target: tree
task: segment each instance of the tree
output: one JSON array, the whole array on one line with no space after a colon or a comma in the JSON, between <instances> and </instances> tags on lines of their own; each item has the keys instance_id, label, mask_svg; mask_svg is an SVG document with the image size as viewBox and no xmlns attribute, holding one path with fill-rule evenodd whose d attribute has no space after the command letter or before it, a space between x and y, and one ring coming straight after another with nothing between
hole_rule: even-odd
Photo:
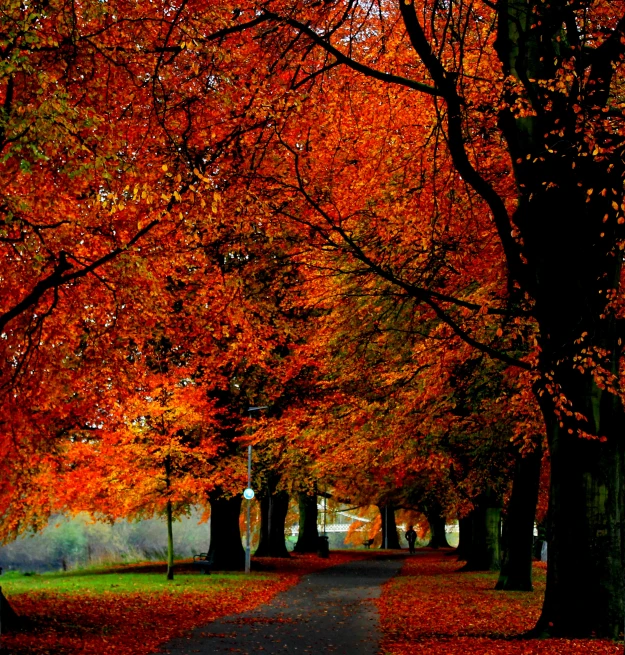
<instances>
[{"instance_id":1,"label":"tree","mask_svg":"<svg viewBox=\"0 0 625 655\"><path fill-rule=\"evenodd\" d=\"M505 263L506 292L489 304L419 278L361 241L363 214L345 220L329 200L330 185L314 187L304 143L320 147L305 125L296 143L283 131L278 135L295 162L292 189L320 220L302 219L318 238L349 250L362 266L396 285L417 302L424 305L465 342L509 364L535 373L533 388L544 415L552 463L550 560L547 592L538 631L546 634L618 636L624 611L622 547L623 540L622 405L619 384L621 325L620 303L623 181L622 138L624 128L621 101L624 17L619 5L605 3L547 4L524 2L423 4L386 2L379 12L368 2L338 2L311 6L294 2L254 5L236 15L239 25L254 16L272 26L265 31L256 26L267 48L274 48L289 91L307 89L307 112L317 91L341 104L340 92L354 100L355 88L346 91L345 81L354 77L335 71L339 64L368 77L369 104L381 113L370 94L384 85L394 108L407 107L438 125L434 181L456 178L482 231L477 240L485 245L497 237L500 261ZM537 345L534 358L519 360L497 340L475 337L472 320L482 316L526 319L536 327ZM337 159L361 161L352 144ZM282 214L298 218L307 214L283 209ZM393 129L400 131L399 112L393 115ZM516 329L507 323L497 329Z\"/></svg>"},{"instance_id":2,"label":"tree","mask_svg":"<svg viewBox=\"0 0 625 655\"><path fill-rule=\"evenodd\" d=\"M1 16L0 93L0 236L2 292L0 392L2 396L2 447L5 465L2 490L3 538L40 524L51 509L51 500L44 501L44 486L49 488L68 444L79 433L93 433L108 410L107 383L122 371L128 335L116 329L116 340L109 334L125 321L137 295L154 287L155 269L149 270L148 257L179 241L178 216L169 212L189 188L165 172L169 141L152 114L152 75L161 55L159 11L122 16L113 4L60 2L8 3ZM149 306L143 317L149 331L153 313Z\"/></svg>"},{"instance_id":3,"label":"tree","mask_svg":"<svg viewBox=\"0 0 625 655\"><path fill-rule=\"evenodd\" d=\"M319 538L317 521L318 514L317 495L300 491L298 497L299 521L299 526L298 539L294 548L294 552L305 553L313 553L317 551L319 542Z\"/></svg>"},{"instance_id":4,"label":"tree","mask_svg":"<svg viewBox=\"0 0 625 655\"><path fill-rule=\"evenodd\" d=\"M440 338L437 345L425 342L409 317L394 309L394 298L372 285L368 298L364 293L347 294L340 306L323 318L332 324L329 360L325 365L327 389L333 389L313 426L309 448L324 444L315 451L339 496L351 504L379 502L383 489L398 507L417 509L426 513L433 527L433 544L444 546L444 516L476 509L476 518L483 511L500 515L502 499L508 486L516 445L512 448L510 440L525 444L528 427L535 427L531 406L519 411L516 377L504 375L501 366L458 348L453 354L446 351L447 341ZM499 568L499 551L489 544L499 545L499 521L475 520L475 538L467 569L488 570ZM515 529L532 541L533 518ZM531 551L524 552L523 567L531 571ZM414 360L419 361L419 370L414 372ZM517 526L512 511L510 523ZM483 500L492 498L496 502L487 504ZM531 575L523 583L531 586Z\"/></svg>"},{"instance_id":5,"label":"tree","mask_svg":"<svg viewBox=\"0 0 625 655\"><path fill-rule=\"evenodd\" d=\"M167 580L174 579L173 520L188 511L192 505L201 503L214 485L215 459L220 447L215 435L214 409L207 400L203 389L187 379L170 385L162 370L150 370L147 376L133 382L137 385L136 394L121 405L119 415L108 417L107 428L94 435L85 435L69 449L65 463L65 491L56 494L56 501L63 510L83 511L112 520L120 518L145 518L155 515L165 516L168 536L167 565ZM160 355L167 357L161 350Z\"/></svg>"},{"instance_id":6,"label":"tree","mask_svg":"<svg viewBox=\"0 0 625 655\"><path fill-rule=\"evenodd\" d=\"M276 491L275 486L270 486L265 489L260 501L261 520L259 545L255 553L255 557L290 557L285 542L285 524L289 503L289 493L283 490Z\"/></svg>"},{"instance_id":7,"label":"tree","mask_svg":"<svg viewBox=\"0 0 625 655\"><path fill-rule=\"evenodd\" d=\"M429 524L430 530L430 539L428 546L432 548L449 547L447 542L445 529L446 525L446 518L442 512L442 508L439 503L435 502L430 504L425 514Z\"/></svg>"},{"instance_id":8,"label":"tree","mask_svg":"<svg viewBox=\"0 0 625 655\"><path fill-rule=\"evenodd\" d=\"M538 630L545 634L618 636L623 618L623 408L620 380L622 338L621 255L625 234L623 210L623 42L625 19L620 4L582 0L574 5L509 0L437 3L393 0L342 0L320 3L248 0L233 7L203 2L130 7L113 3L34 3L25 9L15 4L3 17L3 177L7 255L1 277L6 283L5 373L8 380L46 370L23 365L63 297L57 289L80 279L71 292L81 291L80 316L84 314L93 268L113 254L121 272L129 265L125 247L173 216L197 242L238 225L254 247L280 239L280 260L306 266L310 303L327 307L335 276L345 283L338 297L383 289L431 341L445 339L450 351L463 343L520 371L542 409L551 459L550 556L547 591ZM217 260L224 271L248 262L249 253L226 240ZM38 173L27 181L28 197L16 193L29 167ZM97 325L108 325L115 310L94 312ZM82 277L66 278L68 261L80 268ZM112 147L98 160L99 136ZM214 226L196 209L203 204L215 218ZM54 206L48 201L66 187L71 190ZM149 197L160 211L143 210ZM68 352L77 340L61 342ZM71 301L62 315L73 317Z\"/></svg>"},{"instance_id":9,"label":"tree","mask_svg":"<svg viewBox=\"0 0 625 655\"><path fill-rule=\"evenodd\" d=\"M395 506L388 500L383 504L379 504L378 507L380 513L381 521L382 542L380 547L383 549L400 549L399 539L397 527L395 519Z\"/></svg>"},{"instance_id":10,"label":"tree","mask_svg":"<svg viewBox=\"0 0 625 655\"><path fill-rule=\"evenodd\" d=\"M513 484L503 524L501 573L495 588L505 590L532 591L532 569L534 538L534 529L539 492L539 485L543 451L541 447L536 447L530 452L521 454L516 458Z\"/></svg>"}]
</instances>

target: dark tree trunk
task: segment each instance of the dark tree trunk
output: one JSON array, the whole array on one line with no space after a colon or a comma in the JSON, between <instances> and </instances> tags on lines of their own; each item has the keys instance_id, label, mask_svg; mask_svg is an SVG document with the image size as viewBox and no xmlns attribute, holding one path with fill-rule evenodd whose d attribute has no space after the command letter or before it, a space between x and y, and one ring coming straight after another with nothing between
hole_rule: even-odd
<instances>
[{"instance_id":1,"label":"dark tree trunk","mask_svg":"<svg viewBox=\"0 0 625 655\"><path fill-rule=\"evenodd\" d=\"M548 192L530 184L533 200L524 199L514 220L526 224L522 232L528 258L543 283L535 291L535 312L540 328L540 348L539 369L543 375L536 387L537 397L545 419L551 462L547 585L541 617L536 627L538 634L575 638L593 636L615 638L622 632L625 609L625 572L623 555L625 548L625 423L621 400L610 389L610 374L618 381L621 348L619 328L605 299L619 284L622 257L602 252L602 241L592 228L602 229L602 217L613 210L601 195L587 204L577 182L611 188L610 173L606 170L598 177L580 165L572 178L567 170L538 178L549 181ZM542 223L550 223L553 233L539 230ZM587 243L596 244L596 250L588 250Z\"/></svg>"},{"instance_id":2,"label":"dark tree trunk","mask_svg":"<svg viewBox=\"0 0 625 655\"><path fill-rule=\"evenodd\" d=\"M382 520L382 538L381 549L401 549L399 542L398 534L395 519L395 511L392 504L385 505L378 505Z\"/></svg>"},{"instance_id":3,"label":"dark tree trunk","mask_svg":"<svg viewBox=\"0 0 625 655\"><path fill-rule=\"evenodd\" d=\"M616 638L623 629L625 590L624 552L625 548L625 422L618 390L622 344L622 328L610 301L621 296L623 178L625 171L622 143L612 147L614 125L607 130L602 118L611 105L620 48L602 48L600 58L584 61L569 92L556 90L552 84L557 68L580 62L574 47L560 60L562 36L583 44L587 33L579 34L579 23L564 18L569 8L545 3L501 2L496 47L505 75L515 76L518 81L531 79L531 87L510 84L506 91L506 108L499 113L499 125L507 142L519 195L513 221L522 255L513 273L523 292L533 299L532 313L537 322L540 378L534 388L545 419L551 462L547 584L538 633L572 638L593 636ZM566 24L566 35L552 28L549 37L529 25ZM534 112L519 115L511 108L531 97ZM610 40L618 42L622 35L616 30ZM506 244L508 254L515 248Z\"/></svg>"},{"instance_id":4,"label":"dark tree trunk","mask_svg":"<svg viewBox=\"0 0 625 655\"><path fill-rule=\"evenodd\" d=\"M445 548L449 547L446 537L445 526L446 528L446 518L442 514L442 508L437 503L426 511L426 517L428 521L430 529L430 540L427 546L435 549L440 548Z\"/></svg>"},{"instance_id":5,"label":"dark tree trunk","mask_svg":"<svg viewBox=\"0 0 625 655\"><path fill-rule=\"evenodd\" d=\"M610 390L610 375L618 381L621 350L620 328L606 300L620 285L622 256L605 249L601 235L604 231L603 216L614 216L610 196L591 196L584 190L595 186L610 189L616 182L613 171L592 159L565 170L563 164L574 148L569 146L560 154L558 167L548 158L539 170L526 171L528 197L522 197L515 217L525 243L525 254L540 284L533 290L536 317L540 328L538 367L542 375L535 388L546 425L551 465L549 515L548 574L542 614L535 630L540 634L567 637L616 637L622 632L625 609L624 531L625 527L625 425L623 407L618 395ZM532 177L538 172L539 185Z\"/></svg>"},{"instance_id":6,"label":"dark tree trunk","mask_svg":"<svg viewBox=\"0 0 625 655\"><path fill-rule=\"evenodd\" d=\"M502 567L496 589L510 591L532 591L533 532L538 498L542 455L542 447L537 447L533 452L524 456L517 454L511 495L503 525L502 546Z\"/></svg>"},{"instance_id":7,"label":"dark tree trunk","mask_svg":"<svg viewBox=\"0 0 625 655\"><path fill-rule=\"evenodd\" d=\"M294 549L295 552L304 553L313 553L317 552L319 540L318 525L317 526L318 514L317 496L306 494L300 491L299 498L299 530L298 539Z\"/></svg>"},{"instance_id":8,"label":"dark tree trunk","mask_svg":"<svg viewBox=\"0 0 625 655\"><path fill-rule=\"evenodd\" d=\"M492 571L500 569L501 506L494 493L488 492L481 495L477 500L471 516L472 537L464 571Z\"/></svg>"},{"instance_id":9,"label":"dark tree trunk","mask_svg":"<svg viewBox=\"0 0 625 655\"><path fill-rule=\"evenodd\" d=\"M288 510L289 500L289 494L285 491L278 491L280 492L269 493L262 497L260 501L261 515L261 524L259 545L255 553L255 557L291 557L286 547L285 536L285 521Z\"/></svg>"},{"instance_id":10,"label":"dark tree trunk","mask_svg":"<svg viewBox=\"0 0 625 655\"><path fill-rule=\"evenodd\" d=\"M448 548L449 546L446 537L446 530L445 532L446 522L445 518L438 516L440 517L428 517L428 522L430 526L430 531L431 535L428 547L436 549L439 548Z\"/></svg>"},{"instance_id":11,"label":"dark tree trunk","mask_svg":"<svg viewBox=\"0 0 625 655\"><path fill-rule=\"evenodd\" d=\"M610 424L610 408L604 408L600 415L607 438L606 442L573 436L555 420L548 420L551 457L551 473L548 530L548 555L547 584L543 608L536 630L540 635L579 637L594 635L616 639L622 631L624 611L623 512L625 508L624 467L624 449L622 411L618 403L614 400L612 424ZM602 400L610 402L609 394L603 394Z\"/></svg>"},{"instance_id":12,"label":"dark tree trunk","mask_svg":"<svg viewBox=\"0 0 625 655\"><path fill-rule=\"evenodd\" d=\"M593 636L615 638L622 632L625 609L625 519L625 425L623 407L618 395L610 390L610 375L618 381L621 352L620 328L605 300L619 285L622 256L603 252L602 240L594 230L603 230L603 216L612 213L609 197L606 202L601 195L586 204L582 185L613 187L609 170L591 172L581 165L573 177L565 170L539 174L538 179L550 181L543 191L527 179L533 199L524 198L515 217L526 245L525 253L542 282L534 291L535 312L540 328L540 380L535 387L545 421L551 462L547 583L542 613L536 628L537 634L572 638ZM550 231L539 228L549 223Z\"/></svg>"},{"instance_id":13,"label":"dark tree trunk","mask_svg":"<svg viewBox=\"0 0 625 655\"><path fill-rule=\"evenodd\" d=\"M212 558L212 568L216 570L234 571L245 570L245 553L241 539L239 522L242 500L242 495L227 497L216 493L209 495L211 510L209 558Z\"/></svg>"},{"instance_id":14,"label":"dark tree trunk","mask_svg":"<svg viewBox=\"0 0 625 655\"><path fill-rule=\"evenodd\" d=\"M17 615L4 595L0 588L0 633L13 632L28 628L29 620Z\"/></svg>"},{"instance_id":15,"label":"dark tree trunk","mask_svg":"<svg viewBox=\"0 0 625 655\"><path fill-rule=\"evenodd\" d=\"M468 561L472 547L472 512L465 517L459 519L459 539L458 546L456 550L456 554L459 561Z\"/></svg>"}]
</instances>

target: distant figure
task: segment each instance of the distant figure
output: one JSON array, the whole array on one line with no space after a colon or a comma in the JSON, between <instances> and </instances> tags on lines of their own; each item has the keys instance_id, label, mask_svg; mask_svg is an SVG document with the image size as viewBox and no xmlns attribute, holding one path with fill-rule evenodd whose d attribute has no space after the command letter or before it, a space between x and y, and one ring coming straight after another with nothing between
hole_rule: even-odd
<instances>
[{"instance_id":1,"label":"distant figure","mask_svg":"<svg viewBox=\"0 0 625 655\"><path fill-rule=\"evenodd\" d=\"M409 553L414 555L415 551L415 543L417 538L417 534L413 527L414 526L409 526L408 530L405 535L408 542L409 548Z\"/></svg>"}]
</instances>

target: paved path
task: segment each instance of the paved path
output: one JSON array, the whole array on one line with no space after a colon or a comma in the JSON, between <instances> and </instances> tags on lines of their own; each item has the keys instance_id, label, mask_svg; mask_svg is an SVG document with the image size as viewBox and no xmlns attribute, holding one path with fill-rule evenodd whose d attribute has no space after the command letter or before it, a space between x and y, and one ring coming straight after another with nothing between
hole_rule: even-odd
<instances>
[{"instance_id":1,"label":"paved path","mask_svg":"<svg viewBox=\"0 0 625 655\"><path fill-rule=\"evenodd\" d=\"M276 653L329 653L335 655L377 655L380 637L377 610L372 600L380 595L381 585L398 572L404 560L399 558L355 561L305 576L296 586L277 595L271 603L262 606L253 611L221 619L194 630L191 636L175 640L161 648L161 652L174 655L237 653L270 655Z\"/></svg>"}]
</instances>

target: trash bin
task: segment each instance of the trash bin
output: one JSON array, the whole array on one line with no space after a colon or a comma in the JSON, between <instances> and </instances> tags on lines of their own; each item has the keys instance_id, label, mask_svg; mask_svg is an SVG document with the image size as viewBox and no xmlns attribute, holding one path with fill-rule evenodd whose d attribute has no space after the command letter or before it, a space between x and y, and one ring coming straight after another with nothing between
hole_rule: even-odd
<instances>
[{"instance_id":1,"label":"trash bin","mask_svg":"<svg viewBox=\"0 0 625 655\"><path fill-rule=\"evenodd\" d=\"M325 558L329 557L329 536L322 536L318 538L318 548L317 552L318 556Z\"/></svg>"}]
</instances>

